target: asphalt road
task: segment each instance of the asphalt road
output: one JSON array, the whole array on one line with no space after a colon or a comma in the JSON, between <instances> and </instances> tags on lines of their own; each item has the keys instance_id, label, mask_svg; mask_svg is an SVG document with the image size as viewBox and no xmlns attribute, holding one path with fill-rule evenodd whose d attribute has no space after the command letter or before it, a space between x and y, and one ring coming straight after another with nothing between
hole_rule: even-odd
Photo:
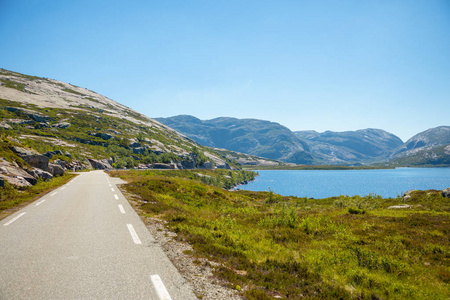
<instances>
[{"instance_id":1,"label":"asphalt road","mask_svg":"<svg viewBox=\"0 0 450 300\"><path fill-rule=\"evenodd\" d=\"M151 235L139 217L114 184L121 183L120 179L111 178L101 170L87 173L82 173L70 182L45 196L0 222L0 299L165 299L197 299L188 284L180 275Z\"/></svg>"}]
</instances>

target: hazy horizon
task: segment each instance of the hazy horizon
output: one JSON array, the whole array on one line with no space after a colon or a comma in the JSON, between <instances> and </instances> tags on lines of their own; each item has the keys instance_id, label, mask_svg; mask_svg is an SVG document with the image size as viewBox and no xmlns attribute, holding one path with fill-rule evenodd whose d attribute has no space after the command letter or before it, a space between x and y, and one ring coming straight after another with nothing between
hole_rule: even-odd
<instances>
[{"instance_id":1,"label":"hazy horizon","mask_svg":"<svg viewBox=\"0 0 450 300\"><path fill-rule=\"evenodd\" d=\"M371 128L382 129L398 136L404 141L427 129L449 124L446 115L450 108L450 2L443 0L421 1L276 1L134 1L128 4L121 1L31 1L0 1L0 33L4 41L0 50L0 67L17 72L56 79L90 89L149 116L168 117L183 114L192 115L204 120L222 116L268 120L285 126L293 131L307 130L340 132Z\"/></svg>"}]
</instances>

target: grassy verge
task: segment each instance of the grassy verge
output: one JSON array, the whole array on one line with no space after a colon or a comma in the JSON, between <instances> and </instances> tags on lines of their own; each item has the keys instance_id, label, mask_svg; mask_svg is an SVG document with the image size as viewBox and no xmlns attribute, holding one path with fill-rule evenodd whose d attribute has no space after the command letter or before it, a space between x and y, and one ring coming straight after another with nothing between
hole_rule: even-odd
<instances>
[{"instance_id":1,"label":"grassy verge","mask_svg":"<svg viewBox=\"0 0 450 300\"><path fill-rule=\"evenodd\" d=\"M283 197L271 192L229 191L203 183L196 175L199 171L141 172L132 171L112 173L129 181L126 190L140 196L142 209L146 215L166 220L170 229L177 233L177 238L193 244L194 254L220 263L222 267L216 268L216 275L227 280L232 288L239 290L246 299L271 299L276 296L292 299L448 299L450 278L450 199L443 198L438 191L417 192L410 201L411 209L389 210L389 206L401 203L401 199L383 199L377 196L357 197L336 197L318 200L293 197Z\"/></svg>"},{"instance_id":2,"label":"grassy verge","mask_svg":"<svg viewBox=\"0 0 450 300\"><path fill-rule=\"evenodd\" d=\"M51 180L47 181L39 181L36 185L19 189L11 185L7 182L5 182L5 187L0 187L0 220L9 215L7 211L14 208L20 207L44 195L50 191L66 183L70 180L77 175L65 173L65 175L61 176L55 177Z\"/></svg>"}]
</instances>

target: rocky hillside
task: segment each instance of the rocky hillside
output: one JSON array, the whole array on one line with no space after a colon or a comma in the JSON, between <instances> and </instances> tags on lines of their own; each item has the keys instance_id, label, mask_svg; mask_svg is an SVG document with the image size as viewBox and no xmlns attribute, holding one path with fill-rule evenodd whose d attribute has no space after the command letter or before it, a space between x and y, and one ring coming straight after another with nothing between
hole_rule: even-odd
<instances>
[{"instance_id":1,"label":"rocky hillside","mask_svg":"<svg viewBox=\"0 0 450 300\"><path fill-rule=\"evenodd\" d=\"M295 132L296 135L307 142L314 156L319 163L332 164L357 164L379 162L387 160L394 150L404 144L402 140L396 136L383 130L377 129L363 129L363 130L340 132L336 132L328 131L321 133L313 131L299 131Z\"/></svg>"},{"instance_id":2,"label":"rocky hillside","mask_svg":"<svg viewBox=\"0 0 450 300\"><path fill-rule=\"evenodd\" d=\"M32 185L39 179L47 179L61 174L66 170L80 170L86 168L104 169L109 168L228 168L239 165L212 149L201 146L172 129L125 106L92 91L56 80L25 75L0 68L0 186L5 180L15 185Z\"/></svg>"},{"instance_id":3,"label":"rocky hillside","mask_svg":"<svg viewBox=\"0 0 450 300\"><path fill-rule=\"evenodd\" d=\"M158 121L184 134L205 146L221 148L243 153L286 162L301 164L312 164L313 158L307 143L300 139L289 129L277 123L267 121L252 119L240 119L224 117L210 120L201 120L192 116L183 115L166 118L154 118Z\"/></svg>"},{"instance_id":4,"label":"rocky hillside","mask_svg":"<svg viewBox=\"0 0 450 300\"><path fill-rule=\"evenodd\" d=\"M417 166L422 165L450 165L450 126L441 126L435 128L429 129L414 136L405 143L394 150L390 157L395 165Z\"/></svg>"}]
</instances>

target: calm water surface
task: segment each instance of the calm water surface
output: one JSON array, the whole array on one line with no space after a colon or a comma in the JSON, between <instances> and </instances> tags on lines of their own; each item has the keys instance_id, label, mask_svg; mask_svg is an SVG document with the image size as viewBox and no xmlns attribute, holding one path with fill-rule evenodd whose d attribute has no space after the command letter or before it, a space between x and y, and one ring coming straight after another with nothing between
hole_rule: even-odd
<instances>
[{"instance_id":1,"label":"calm water surface","mask_svg":"<svg viewBox=\"0 0 450 300\"><path fill-rule=\"evenodd\" d=\"M433 189L441 190L450 187L450 168L397 168L399 169L376 170L287 170L265 171L256 171L261 175L247 185L243 185L238 188L245 190L258 191L267 191L270 189L276 193L286 196L291 196L321 198L343 195L359 195L363 196L371 194L375 194L384 197L396 197L411 189L416 189L420 190Z\"/></svg>"}]
</instances>

